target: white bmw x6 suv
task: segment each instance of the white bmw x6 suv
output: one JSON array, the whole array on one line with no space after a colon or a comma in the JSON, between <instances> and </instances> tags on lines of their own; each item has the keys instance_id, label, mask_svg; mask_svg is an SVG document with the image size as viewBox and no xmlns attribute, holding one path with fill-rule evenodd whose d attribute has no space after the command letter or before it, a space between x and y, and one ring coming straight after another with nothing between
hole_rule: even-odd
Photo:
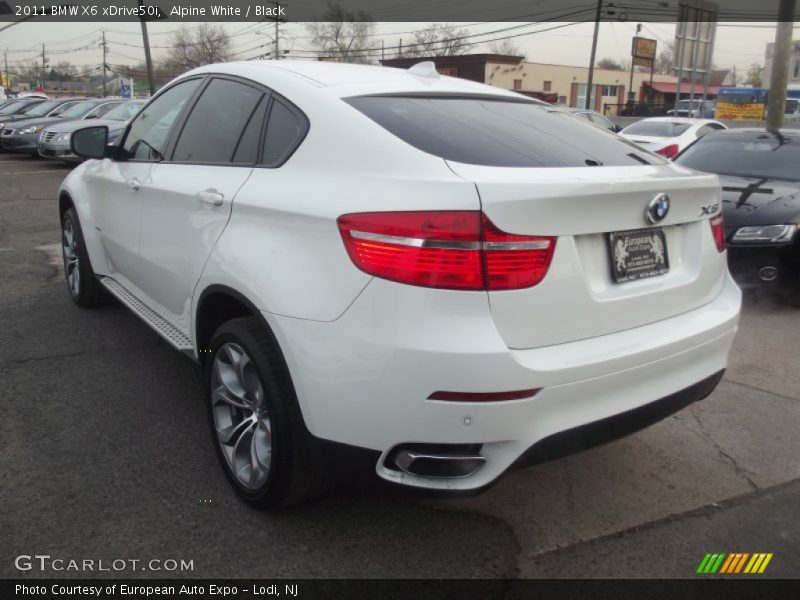
<instances>
[{"instance_id":1,"label":"white bmw x6 suv","mask_svg":"<svg viewBox=\"0 0 800 600\"><path fill-rule=\"evenodd\" d=\"M679 167L620 138L510 92L436 74L429 62L407 70L310 62L281 61L209 64L167 84L134 118L116 146L107 146L104 127L88 127L72 134L72 150L89 159L66 177L59 195L66 280L75 304L89 308L113 295L171 344L202 365L213 441L226 474L240 495L258 507L286 505L326 488L332 465L367 464L381 479L405 486L454 494L476 492L496 481L510 467L550 459L635 431L709 395L723 374L740 312L740 293L727 271L718 178Z\"/></svg>"}]
</instances>

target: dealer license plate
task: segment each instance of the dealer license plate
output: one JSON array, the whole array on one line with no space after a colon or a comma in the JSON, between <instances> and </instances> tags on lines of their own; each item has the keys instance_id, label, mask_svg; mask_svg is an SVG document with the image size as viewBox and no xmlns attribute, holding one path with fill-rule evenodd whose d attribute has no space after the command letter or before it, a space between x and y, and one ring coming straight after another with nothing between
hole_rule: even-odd
<instances>
[{"instance_id":1,"label":"dealer license plate","mask_svg":"<svg viewBox=\"0 0 800 600\"><path fill-rule=\"evenodd\" d=\"M669 271L669 264L666 241L663 230L659 228L612 232L608 234L608 245L612 279L617 283L621 283L663 275Z\"/></svg>"}]
</instances>

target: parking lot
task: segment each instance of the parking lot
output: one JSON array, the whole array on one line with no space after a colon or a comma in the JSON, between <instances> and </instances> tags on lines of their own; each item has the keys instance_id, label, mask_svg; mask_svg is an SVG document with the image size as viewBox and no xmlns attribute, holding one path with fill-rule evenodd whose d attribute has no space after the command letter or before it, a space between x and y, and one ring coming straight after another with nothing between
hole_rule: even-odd
<instances>
[{"instance_id":1,"label":"parking lot","mask_svg":"<svg viewBox=\"0 0 800 600\"><path fill-rule=\"evenodd\" d=\"M61 277L57 189L69 165L0 153L0 368L2 372L0 435L0 572L1 577L78 575L82 573L18 572L13 561L20 553L111 560L117 558L193 560L192 577L692 577L706 552L769 552L775 555L763 577L800 577L800 310L776 304L765 294L748 293L726 377L711 397L640 433L601 448L511 474L482 496L448 501L414 498L375 488L343 488L313 502L272 514L254 512L236 498L218 465L209 436L200 385L187 361L120 305L87 312L73 307ZM159 573L130 571L112 575L153 577Z\"/></svg>"}]
</instances>

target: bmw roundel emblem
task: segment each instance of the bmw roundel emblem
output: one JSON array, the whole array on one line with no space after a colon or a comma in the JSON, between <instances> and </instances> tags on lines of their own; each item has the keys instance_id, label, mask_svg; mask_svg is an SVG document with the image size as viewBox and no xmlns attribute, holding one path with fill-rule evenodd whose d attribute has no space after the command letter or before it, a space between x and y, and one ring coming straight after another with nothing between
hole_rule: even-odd
<instances>
[{"instance_id":1,"label":"bmw roundel emblem","mask_svg":"<svg viewBox=\"0 0 800 600\"><path fill-rule=\"evenodd\" d=\"M668 195L664 193L660 193L653 198L649 203L645 212L646 220L653 224L660 222L667 216L670 208L670 200Z\"/></svg>"}]
</instances>

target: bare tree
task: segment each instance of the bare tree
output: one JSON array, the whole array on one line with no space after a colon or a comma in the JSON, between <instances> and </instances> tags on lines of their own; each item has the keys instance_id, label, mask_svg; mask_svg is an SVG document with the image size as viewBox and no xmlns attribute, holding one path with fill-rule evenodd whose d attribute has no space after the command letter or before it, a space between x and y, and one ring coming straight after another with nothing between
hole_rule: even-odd
<instances>
[{"instance_id":1,"label":"bare tree","mask_svg":"<svg viewBox=\"0 0 800 600\"><path fill-rule=\"evenodd\" d=\"M50 79L54 79L62 81L70 81L77 77L78 69L68 61L59 61L51 70Z\"/></svg>"},{"instance_id":2,"label":"bare tree","mask_svg":"<svg viewBox=\"0 0 800 600\"><path fill-rule=\"evenodd\" d=\"M434 23L428 27L414 33L414 41L408 47L404 54L405 56L416 57L450 56L464 54L477 44L466 41L470 31L464 28L458 29L453 25L447 23L443 24Z\"/></svg>"},{"instance_id":3,"label":"bare tree","mask_svg":"<svg viewBox=\"0 0 800 600\"><path fill-rule=\"evenodd\" d=\"M33 60L27 63L24 63L16 67L18 79L22 81L36 81L40 79L42 71L42 65L37 61Z\"/></svg>"},{"instance_id":4,"label":"bare tree","mask_svg":"<svg viewBox=\"0 0 800 600\"><path fill-rule=\"evenodd\" d=\"M660 51L655 60L655 72L662 74L670 74L673 67L673 55L672 44L669 44L667 48Z\"/></svg>"},{"instance_id":5,"label":"bare tree","mask_svg":"<svg viewBox=\"0 0 800 600\"><path fill-rule=\"evenodd\" d=\"M752 63L749 68L745 77L744 83L756 87L760 87L763 82L764 67L757 63Z\"/></svg>"},{"instance_id":6,"label":"bare tree","mask_svg":"<svg viewBox=\"0 0 800 600\"><path fill-rule=\"evenodd\" d=\"M623 70L623 66L621 64L610 58L603 58L596 62L597 68L602 69L619 71Z\"/></svg>"},{"instance_id":7,"label":"bare tree","mask_svg":"<svg viewBox=\"0 0 800 600\"><path fill-rule=\"evenodd\" d=\"M205 23L193 30L183 28L173 33L170 39L170 48L164 61L165 70L178 72L206 64L227 61L230 57L230 38L222 27Z\"/></svg>"},{"instance_id":8,"label":"bare tree","mask_svg":"<svg viewBox=\"0 0 800 600\"><path fill-rule=\"evenodd\" d=\"M510 38L507 38L502 40L498 40L489 44L490 53L491 52L495 54L515 56L521 56L525 59L525 54L514 40Z\"/></svg>"},{"instance_id":9,"label":"bare tree","mask_svg":"<svg viewBox=\"0 0 800 600\"><path fill-rule=\"evenodd\" d=\"M322 17L323 21L307 23L305 28L313 38L310 44L324 57L336 58L342 62L361 63L372 62L368 51L370 39L373 34L375 26L367 13L362 10L355 12L343 8L340 4L329 0L327 12Z\"/></svg>"}]
</instances>

